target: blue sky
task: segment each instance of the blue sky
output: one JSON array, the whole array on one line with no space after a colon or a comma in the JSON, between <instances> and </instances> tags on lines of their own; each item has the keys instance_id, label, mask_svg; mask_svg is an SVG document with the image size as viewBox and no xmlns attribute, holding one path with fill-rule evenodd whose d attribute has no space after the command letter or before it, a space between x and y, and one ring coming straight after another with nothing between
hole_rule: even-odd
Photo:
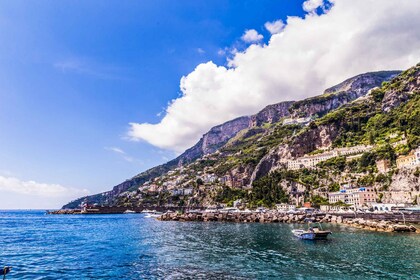
<instances>
[{"instance_id":1,"label":"blue sky","mask_svg":"<svg viewBox=\"0 0 420 280\"><path fill-rule=\"evenodd\" d=\"M179 85L180 78L192 71L199 63L211 60L220 65L226 64L226 56L218 54L219 50L233 46L244 47L240 40L244 30L254 28L265 35L269 32L263 28L265 22L303 13L300 2L264 0L244 1L89 1L23 1L16 0L0 2L0 175L8 178L13 177L25 182L33 181L76 188L86 188L92 193L110 189L114 185L146 169L173 157L174 153L151 146L143 141L135 142L126 139L129 122L158 122L169 101L180 95ZM34 201L43 198L0 189L0 194L7 202L0 202L0 208L43 207ZM44 203L48 208L56 203ZM57 208L62 201L58 198Z\"/></svg>"},{"instance_id":2,"label":"blue sky","mask_svg":"<svg viewBox=\"0 0 420 280\"><path fill-rule=\"evenodd\" d=\"M397 6L394 0L251 0L115 1L28 1L0 1L0 208L57 208L66 202L80 196L109 190L115 185L153 166L165 162L195 143L211 127L236 117L255 113L267 105L286 100L296 100L320 94L324 89L352 76L369 71L405 69L419 62L420 54L420 1L400 0Z\"/></svg>"}]
</instances>

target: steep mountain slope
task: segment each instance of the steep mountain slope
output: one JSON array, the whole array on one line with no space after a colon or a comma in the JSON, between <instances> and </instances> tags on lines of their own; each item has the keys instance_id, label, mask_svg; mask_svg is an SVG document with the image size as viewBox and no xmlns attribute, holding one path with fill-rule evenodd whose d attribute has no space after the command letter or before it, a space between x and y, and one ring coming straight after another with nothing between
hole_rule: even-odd
<instances>
[{"instance_id":1,"label":"steep mountain slope","mask_svg":"<svg viewBox=\"0 0 420 280\"><path fill-rule=\"evenodd\" d=\"M175 159L141 173L130 179L114 187L111 191L91 196L81 198L64 205L63 208L75 208L86 198L91 203L114 204L120 194L130 190L136 190L139 186L180 166L186 166L206 155L213 154L220 150L225 154L231 156L236 153L234 160L222 156L223 162L216 171L220 175L225 175L224 170L236 174L242 174L242 183L249 184L258 178L268 173L278 162L279 158L287 158L303 154L318 146L325 146L327 143L317 143L321 141L327 141L328 137L321 137L316 133L312 136L306 136L308 141L303 140L306 144L310 143L310 147L305 144L301 147L295 145L290 149L282 145L276 153L272 149L282 143L283 139L289 139L301 126L282 126L282 120L286 117L296 118L301 117L310 117L317 118L366 94L370 89L380 86L382 82L387 81L399 73L399 71L383 71L358 75L326 90L323 95L296 102L292 101L279 103L268 106L254 116L241 117L212 128L192 147ZM322 132L326 135L333 136L335 132L331 130Z\"/></svg>"},{"instance_id":2,"label":"steep mountain slope","mask_svg":"<svg viewBox=\"0 0 420 280\"><path fill-rule=\"evenodd\" d=\"M325 202L327 191L338 191L339 183L347 183L357 186L374 186L379 196L378 200L385 202L420 202L420 168L406 168L398 169L396 165L396 158L408 154L420 145L420 64L415 67L409 69L393 79L389 82L385 82L381 88L373 89L367 97L360 98L337 109L316 120L307 127L303 128L288 140L273 148L261 159L253 173L253 186L251 195L235 196L253 203L269 206L282 200L289 201L294 199L294 195L299 193L302 199L311 201L315 203ZM373 147L356 157L336 156L317 164L316 168L302 168L298 170L290 170L284 167L283 163L305 154L315 154L325 149L333 149L338 150L356 146L361 144ZM376 164L377 160L385 160L389 163L388 171L380 172ZM270 193L277 193L279 188L284 191L280 200ZM229 201L226 197L223 201Z\"/></svg>"},{"instance_id":3,"label":"steep mountain slope","mask_svg":"<svg viewBox=\"0 0 420 280\"><path fill-rule=\"evenodd\" d=\"M302 156L311 152L317 149L332 147L344 147L354 146L362 144L366 145L385 142L391 131L399 135L408 134L402 125L394 121L392 126L388 121L377 122L382 119L393 115L392 109L394 109L405 102L418 93L418 88L419 80L418 73L419 67L417 66L406 71L392 80L390 83L384 82L382 87L374 90L367 98L356 100L343 106L336 110L330 112L323 117L314 121L309 127L305 128L298 134L288 142L273 149L261 160L254 173L256 178L260 177L267 174L271 171L276 168L282 159L289 159ZM419 144L417 140L410 140L417 137L415 132L407 136L411 148ZM402 113L405 109L396 112Z\"/></svg>"}]
</instances>

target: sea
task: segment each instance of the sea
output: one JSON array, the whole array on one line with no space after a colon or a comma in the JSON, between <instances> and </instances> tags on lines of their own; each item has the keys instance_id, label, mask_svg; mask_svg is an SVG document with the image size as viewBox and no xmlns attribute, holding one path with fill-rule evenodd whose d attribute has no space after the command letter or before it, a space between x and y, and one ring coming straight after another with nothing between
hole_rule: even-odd
<instances>
[{"instance_id":1,"label":"sea","mask_svg":"<svg viewBox=\"0 0 420 280\"><path fill-rule=\"evenodd\" d=\"M420 279L420 235L373 232L340 225L323 225L334 233L328 241L306 241L295 239L290 230L303 227L298 224L277 224L202 222L161 222L141 214L89 215L46 215L44 211L25 211L0 211L0 267L12 266L12 272L8 274L6 279L220 279Z\"/></svg>"}]
</instances>

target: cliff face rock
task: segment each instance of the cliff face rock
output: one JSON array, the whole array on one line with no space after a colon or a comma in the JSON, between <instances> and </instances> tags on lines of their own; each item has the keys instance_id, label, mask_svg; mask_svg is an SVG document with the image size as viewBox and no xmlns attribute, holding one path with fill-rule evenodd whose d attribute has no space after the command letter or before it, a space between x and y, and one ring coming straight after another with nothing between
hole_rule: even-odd
<instances>
[{"instance_id":1,"label":"cliff face rock","mask_svg":"<svg viewBox=\"0 0 420 280\"><path fill-rule=\"evenodd\" d=\"M401 71L385 71L371 72L358 75L348 79L337 85L329 88L324 91L324 94L327 94L339 92L351 92L356 93L359 97L366 94L371 88L381 86L382 82L387 81L401 73Z\"/></svg>"},{"instance_id":2,"label":"cliff face rock","mask_svg":"<svg viewBox=\"0 0 420 280\"><path fill-rule=\"evenodd\" d=\"M419 76L420 68L420 64L406 71L400 76L391 81L394 82L394 86L392 88L388 88L386 92L382 101L382 109L384 112L388 112L402 103L406 102L411 94L418 93L418 89L420 86L420 74ZM409 75L413 78L409 79L404 79L405 75Z\"/></svg>"},{"instance_id":3,"label":"cliff face rock","mask_svg":"<svg viewBox=\"0 0 420 280\"><path fill-rule=\"evenodd\" d=\"M410 168L403 168L398 170L392 177L392 181L388 189L390 192L386 192L382 198L382 202L387 203L412 203L413 201L417 201L417 203L420 203L420 176L416 173L416 169Z\"/></svg>"},{"instance_id":4,"label":"cliff face rock","mask_svg":"<svg viewBox=\"0 0 420 280\"><path fill-rule=\"evenodd\" d=\"M318 127L309 128L294 138L291 143L278 146L267 153L261 160L256 167L251 177L251 182L261 177L282 166L282 160L290 159L302 156L317 149L330 147L337 136L339 132L339 127L332 125L323 125Z\"/></svg>"},{"instance_id":5,"label":"cliff face rock","mask_svg":"<svg viewBox=\"0 0 420 280\"><path fill-rule=\"evenodd\" d=\"M323 95L296 102L290 107L291 117L308 117L316 114L321 116L328 112L367 94L372 88L381 86L382 82L389 80L400 73L402 71L383 71L379 72L375 72L362 74L351 78L339 84L324 91Z\"/></svg>"},{"instance_id":6,"label":"cliff face rock","mask_svg":"<svg viewBox=\"0 0 420 280\"><path fill-rule=\"evenodd\" d=\"M271 171L274 170L280 161L281 157L279 155L276 151L277 150L272 150L262 158L253 171L250 180L250 184L257 179L266 175Z\"/></svg>"},{"instance_id":7,"label":"cliff face rock","mask_svg":"<svg viewBox=\"0 0 420 280\"><path fill-rule=\"evenodd\" d=\"M276 123L282 118L290 115L289 110L290 106L295 102L291 101L288 101L286 102L282 102L275 104L269 105L255 115L241 117L227 122L221 125L211 128L194 146L187 150L178 158L181 163L189 162L204 155L213 153L239 132L247 128L259 127L266 123Z\"/></svg>"},{"instance_id":8,"label":"cliff face rock","mask_svg":"<svg viewBox=\"0 0 420 280\"><path fill-rule=\"evenodd\" d=\"M415 169L407 168L403 168L398 171L398 173L394 174L392 178L392 182L389 188L390 191L394 191L415 192L419 192L420 190L420 176L417 176L413 173L415 173Z\"/></svg>"},{"instance_id":9,"label":"cliff face rock","mask_svg":"<svg viewBox=\"0 0 420 280\"><path fill-rule=\"evenodd\" d=\"M250 117L241 117L212 128L200 139L198 143L191 148L187 150L178 158L180 163L189 162L206 154L214 153L218 149L224 145L227 141L233 137L240 131L249 127L250 121Z\"/></svg>"},{"instance_id":10,"label":"cliff face rock","mask_svg":"<svg viewBox=\"0 0 420 280\"><path fill-rule=\"evenodd\" d=\"M332 143L337 136L339 132L339 127L333 123L328 125L324 125L313 128L308 128L306 131L294 138L293 143L291 146L290 151L292 157L299 157L311 152L317 149L331 147Z\"/></svg>"},{"instance_id":11,"label":"cliff face rock","mask_svg":"<svg viewBox=\"0 0 420 280\"><path fill-rule=\"evenodd\" d=\"M270 124L278 122L281 118L291 115L290 114L289 110L290 106L295 102L291 101L285 101L287 102L283 102L275 104L269 105L262 110L258 113L250 117L251 124L249 125L252 127L260 126L264 124L265 123L270 123Z\"/></svg>"}]
</instances>

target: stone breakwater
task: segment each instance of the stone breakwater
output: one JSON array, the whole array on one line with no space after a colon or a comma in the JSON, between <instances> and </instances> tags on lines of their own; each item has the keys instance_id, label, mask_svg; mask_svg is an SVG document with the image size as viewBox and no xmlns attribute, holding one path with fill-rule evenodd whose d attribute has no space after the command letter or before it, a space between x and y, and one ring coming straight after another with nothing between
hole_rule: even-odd
<instances>
[{"instance_id":1,"label":"stone breakwater","mask_svg":"<svg viewBox=\"0 0 420 280\"><path fill-rule=\"evenodd\" d=\"M158 220L165 221L193 221L210 222L214 221L223 222L252 223L305 223L308 218L315 222L344 224L358 228L375 231L394 232L415 232L420 233L420 229L413 225L405 224L402 222L382 220L368 220L363 218L347 217L339 215L327 214L290 214L277 212L259 213L229 213L215 212L211 213L205 212L196 212L192 213L166 213L157 218Z\"/></svg>"}]
</instances>

